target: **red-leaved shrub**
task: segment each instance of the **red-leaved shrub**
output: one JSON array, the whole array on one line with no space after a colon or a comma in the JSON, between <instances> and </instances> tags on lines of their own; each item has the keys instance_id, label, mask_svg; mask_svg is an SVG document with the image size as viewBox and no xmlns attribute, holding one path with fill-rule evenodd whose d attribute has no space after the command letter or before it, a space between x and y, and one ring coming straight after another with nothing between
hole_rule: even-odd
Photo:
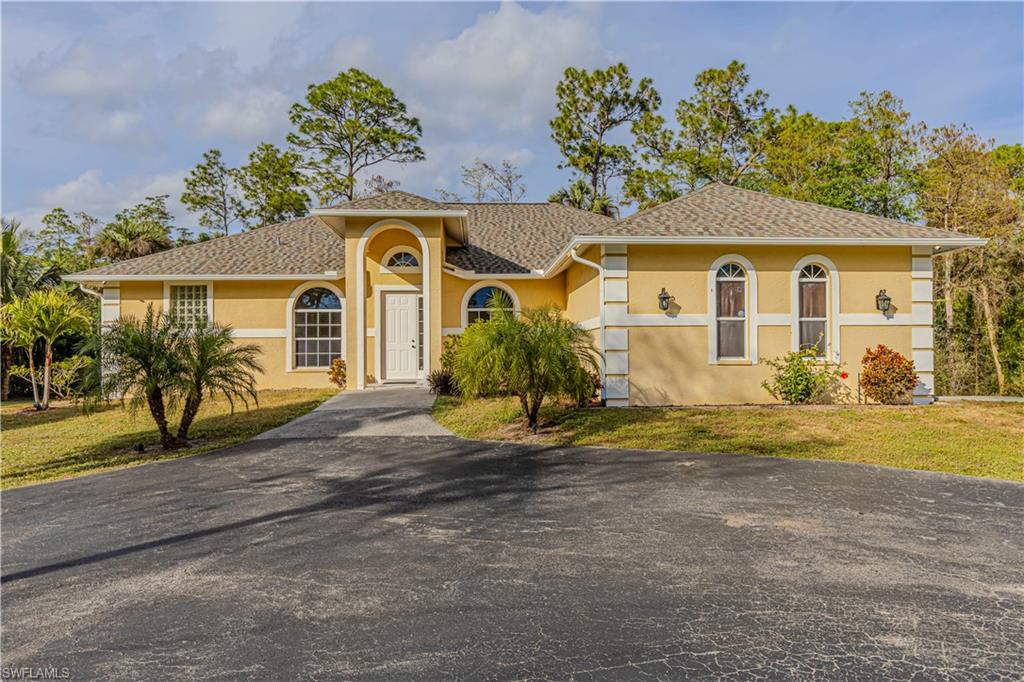
<instances>
[{"instance_id":1,"label":"red-leaved shrub","mask_svg":"<svg viewBox=\"0 0 1024 682\"><path fill-rule=\"evenodd\" d=\"M861 387L867 397L883 404L900 404L910 402L917 379L913 361L896 351L880 343L874 350L867 348L862 360L862 372L860 378Z\"/></svg>"}]
</instances>

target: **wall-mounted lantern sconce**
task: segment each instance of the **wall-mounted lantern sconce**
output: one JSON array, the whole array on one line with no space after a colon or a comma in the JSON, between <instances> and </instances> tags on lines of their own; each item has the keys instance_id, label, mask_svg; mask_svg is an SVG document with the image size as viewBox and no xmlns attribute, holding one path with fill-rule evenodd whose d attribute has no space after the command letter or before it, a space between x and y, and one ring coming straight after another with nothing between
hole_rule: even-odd
<instances>
[{"instance_id":1,"label":"wall-mounted lantern sconce","mask_svg":"<svg viewBox=\"0 0 1024 682\"><path fill-rule=\"evenodd\" d=\"M884 314L889 312L891 305L891 297L887 295L886 290L882 288L876 296L876 308Z\"/></svg>"},{"instance_id":2,"label":"wall-mounted lantern sconce","mask_svg":"<svg viewBox=\"0 0 1024 682\"><path fill-rule=\"evenodd\" d=\"M659 306L660 310L664 311L668 311L671 301L673 297L668 293L663 286L658 296Z\"/></svg>"}]
</instances>

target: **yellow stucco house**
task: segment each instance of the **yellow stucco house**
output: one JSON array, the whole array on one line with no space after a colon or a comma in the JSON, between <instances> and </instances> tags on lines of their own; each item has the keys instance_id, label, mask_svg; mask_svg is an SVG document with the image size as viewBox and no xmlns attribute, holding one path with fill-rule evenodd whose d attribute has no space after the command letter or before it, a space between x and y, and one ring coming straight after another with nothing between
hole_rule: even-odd
<instances>
[{"instance_id":1,"label":"yellow stucco house","mask_svg":"<svg viewBox=\"0 0 1024 682\"><path fill-rule=\"evenodd\" d=\"M714 184L621 221L550 203L493 204L443 203L397 191L313 211L311 216L89 270L65 278L101 293L103 321L142 313L150 303L184 317L202 317L233 326L237 337L263 347L261 388L325 387L330 361L345 358L350 391L393 382L420 382L438 365L443 339L488 314L485 304L494 286L507 292L518 309L552 303L593 334L603 356L604 394L608 406L767 402L771 400L760 384L770 374L762 359L810 346L847 369L853 387L864 349L882 342L913 358L920 377L914 400L929 403L933 393L932 256L985 242L959 234ZM879 312L876 298L882 289L892 301L889 311Z\"/></svg>"}]
</instances>

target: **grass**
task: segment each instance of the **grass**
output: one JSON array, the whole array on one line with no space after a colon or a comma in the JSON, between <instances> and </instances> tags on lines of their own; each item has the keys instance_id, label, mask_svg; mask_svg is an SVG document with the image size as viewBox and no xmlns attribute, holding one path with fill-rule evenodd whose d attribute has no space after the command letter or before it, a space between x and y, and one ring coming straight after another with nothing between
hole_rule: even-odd
<instances>
[{"instance_id":1,"label":"grass","mask_svg":"<svg viewBox=\"0 0 1024 682\"><path fill-rule=\"evenodd\" d=\"M475 439L696 452L720 452L752 455L843 461L1020 481L1024 480L1024 404L966 402L919 406L754 406L666 408L578 409L552 404L542 410L542 425L536 436L525 429L517 403L510 399L461 400L442 396L435 404L434 415L438 422L460 436Z\"/></svg>"},{"instance_id":2,"label":"grass","mask_svg":"<svg viewBox=\"0 0 1024 682\"><path fill-rule=\"evenodd\" d=\"M0 487L10 488L167 459L185 457L236 444L312 410L332 395L334 391L297 389L259 392L259 405L247 409L239 404L233 415L227 401L204 401L199 414L190 431L190 448L163 453L159 446L159 437L148 410L130 411L118 405L101 406L90 414L71 404L58 405L45 412L31 411L31 401L6 401L0 406L2 457L0 464ZM141 442L146 450L140 454L132 448Z\"/></svg>"}]
</instances>

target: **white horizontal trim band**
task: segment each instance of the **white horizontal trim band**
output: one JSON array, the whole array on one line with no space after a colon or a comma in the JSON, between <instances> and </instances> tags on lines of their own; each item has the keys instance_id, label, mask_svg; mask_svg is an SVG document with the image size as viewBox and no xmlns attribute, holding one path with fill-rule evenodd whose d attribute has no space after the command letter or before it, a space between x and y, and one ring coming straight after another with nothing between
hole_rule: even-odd
<instances>
[{"instance_id":1,"label":"white horizontal trim band","mask_svg":"<svg viewBox=\"0 0 1024 682\"><path fill-rule=\"evenodd\" d=\"M239 328L233 330L233 335L237 338L286 338L288 331L284 328L269 328L265 329L253 328Z\"/></svg>"},{"instance_id":2,"label":"white horizontal trim band","mask_svg":"<svg viewBox=\"0 0 1024 682\"><path fill-rule=\"evenodd\" d=\"M442 335L445 336L457 335L463 333L464 330L463 327L443 327L442 330Z\"/></svg>"}]
</instances>

